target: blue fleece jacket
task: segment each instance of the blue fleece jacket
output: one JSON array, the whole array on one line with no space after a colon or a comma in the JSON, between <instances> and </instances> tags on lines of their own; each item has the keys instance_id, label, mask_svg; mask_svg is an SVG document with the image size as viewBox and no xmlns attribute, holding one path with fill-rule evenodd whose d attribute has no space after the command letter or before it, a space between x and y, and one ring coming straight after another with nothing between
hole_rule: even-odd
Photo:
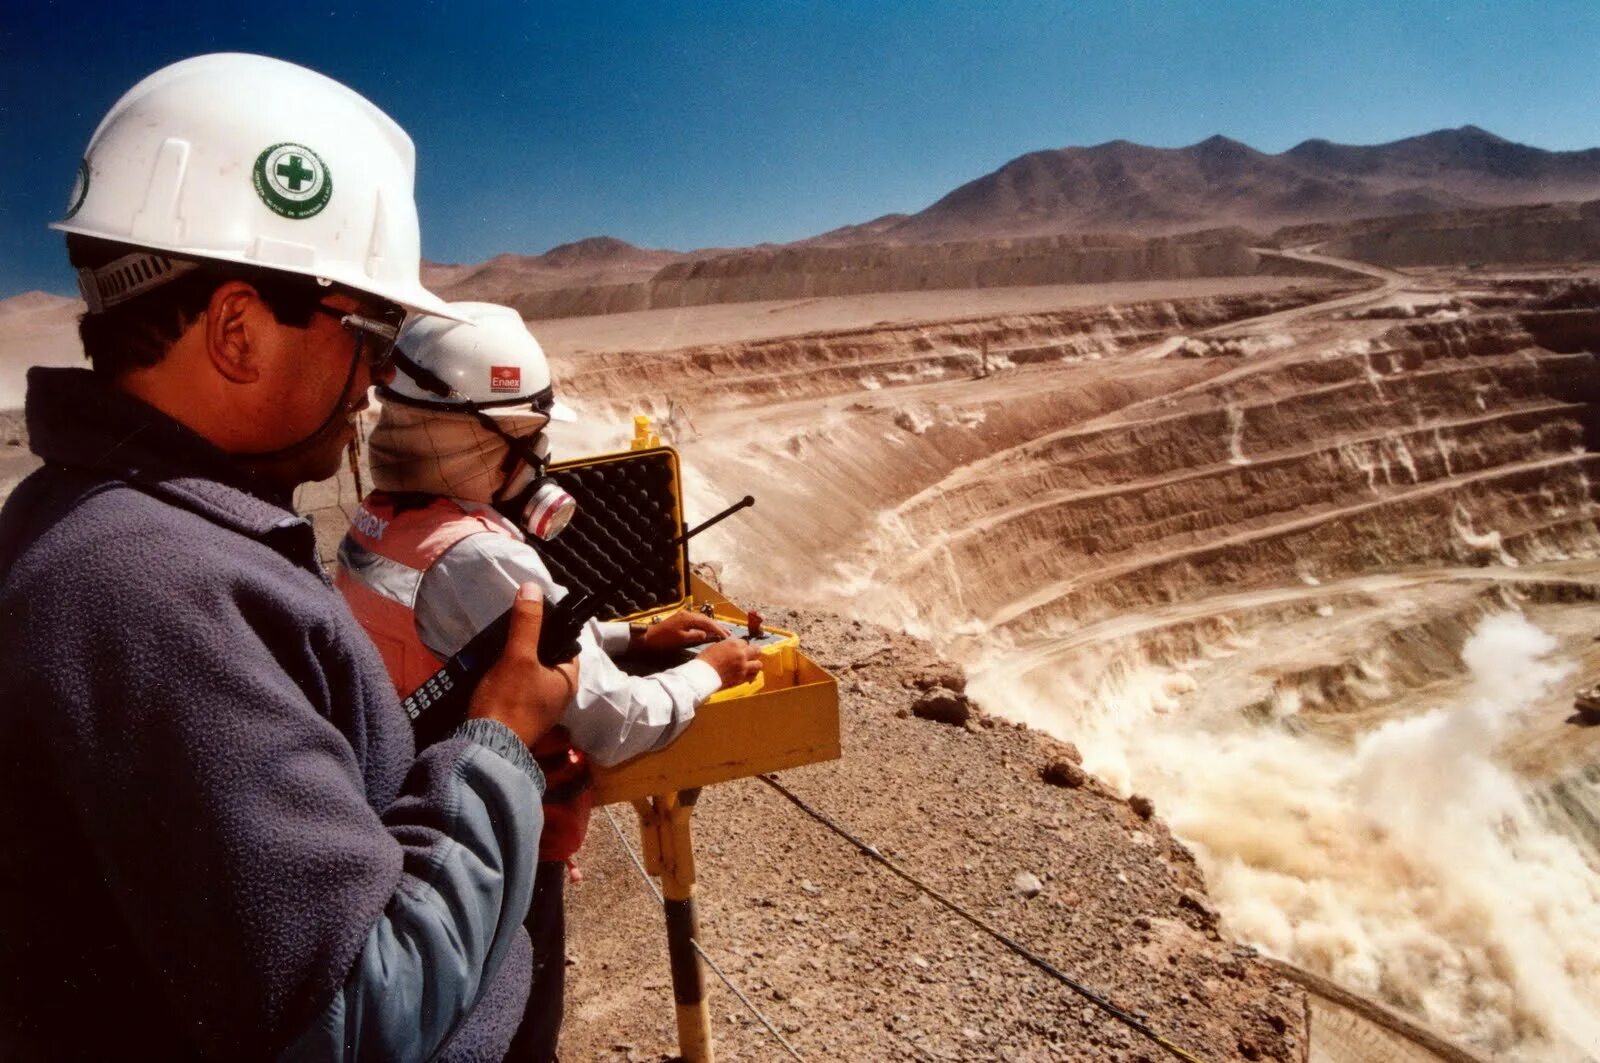
<instances>
[{"instance_id":1,"label":"blue fleece jacket","mask_svg":"<svg viewBox=\"0 0 1600 1063\"><path fill-rule=\"evenodd\" d=\"M523 745L503 725L477 720L419 755L380 658L320 569L311 526L197 435L86 370L31 370L27 415L32 448L47 463L17 488L0 513L0 884L0 1059L500 1059L523 1011L530 972L527 939L520 926L531 895L543 780Z\"/></svg>"}]
</instances>

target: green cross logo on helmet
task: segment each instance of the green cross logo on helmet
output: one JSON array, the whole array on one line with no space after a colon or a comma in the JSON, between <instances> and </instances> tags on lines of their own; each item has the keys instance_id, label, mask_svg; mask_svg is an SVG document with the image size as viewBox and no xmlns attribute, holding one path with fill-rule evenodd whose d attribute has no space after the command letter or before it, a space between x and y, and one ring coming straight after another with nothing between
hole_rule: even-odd
<instances>
[{"instance_id":1,"label":"green cross logo on helmet","mask_svg":"<svg viewBox=\"0 0 1600 1063\"><path fill-rule=\"evenodd\" d=\"M326 165L318 155L303 145L284 142L269 147L258 156L253 171L254 187L264 203L277 214L292 219L302 219L314 216L326 206L331 196L332 181Z\"/></svg>"}]
</instances>

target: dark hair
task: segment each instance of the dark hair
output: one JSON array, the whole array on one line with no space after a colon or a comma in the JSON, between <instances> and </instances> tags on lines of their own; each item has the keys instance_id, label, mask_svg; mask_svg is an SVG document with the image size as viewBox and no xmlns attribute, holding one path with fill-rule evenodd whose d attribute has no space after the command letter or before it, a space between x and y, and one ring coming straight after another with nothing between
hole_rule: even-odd
<instances>
[{"instance_id":1,"label":"dark hair","mask_svg":"<svg viewBox=\"0 0 1600 1063\"><path fill-rule=\"evenodd\" d=\"M227 281L240 280L255 288L278 322L295 328L308 325L314 306L331 291L308 277L239 264L196 259L201 268L97 314L85 313L79 319L79 334L84 352L96 372L114 376L159 364L173 344L207 307L214 290ZM124 256L147 250L135 246L71 233L66 237L69 260L74 268L98 268Z\"/></svg>"}]
</instances>

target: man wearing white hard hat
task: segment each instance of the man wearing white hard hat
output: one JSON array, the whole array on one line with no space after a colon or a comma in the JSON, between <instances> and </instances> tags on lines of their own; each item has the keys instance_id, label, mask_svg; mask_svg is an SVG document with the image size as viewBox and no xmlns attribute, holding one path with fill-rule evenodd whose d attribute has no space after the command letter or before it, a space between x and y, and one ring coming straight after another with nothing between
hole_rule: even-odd
<instances>
[{"instance_id":1,"label":"man wearing white hard hat","mask_svg":"<svg viewBox=\"0 0 1600 1063\"><path fill-rule=\"evenodd\" d=\"M398 340L396 376L377 390L382 406L367 447L376 490L362 501L340 550L336 583L380 651L401 697L408 696L509 607L520 586L533 581L554 602L566 597L532 543L560 535L576 505L546 472L551 450L544 429L553 420L572 420L572 413L556 399L544 352L514 309L485 303L450 303L448 318L421 318L409 324ZM557 726L532 748L548 779L536 890L528 925L534 946L534 977L528 1012L509 1058L524 1063L555 1060L564 985L564 880L589 823L588 761L607 766L666 745L692 720L697 706L723 686L746 682L760 669L758 652L707 617L685 610L651 626L589 621L580 638L580 676ZM696 660L647 676L628 676L608 655L673 649L716 641Z\"/></svg>"},{"instance_id":2,"label":"man wearing white hard hat","mask_svg":"<svg viewBox=\"0 0 1600 1063\"><path fill-rule=\"evenodd\" d=\"M389 379L392 347L406 313L450 313L420 282L411 140L371 102L317 73L261 56L211 55L180 62L145 79L118 101L91 138L61 223L88 307L79 329L92 369L33 369L26 404L31 447L46 463L14 491L0 515L0 795L11 814L0 825L0 1055L8 1059L502 1059L526 1005L532 953L522 924L532 893L544 778L528 749L556 722L580 676L575 664L546 669L535 653L542 606L537 586L520 595L506 651L479 688L463 725L419 753L379 655L321 569L312 525L291 509L296 485L334 473L371 384Z\"/></svg>"}]
</instances>

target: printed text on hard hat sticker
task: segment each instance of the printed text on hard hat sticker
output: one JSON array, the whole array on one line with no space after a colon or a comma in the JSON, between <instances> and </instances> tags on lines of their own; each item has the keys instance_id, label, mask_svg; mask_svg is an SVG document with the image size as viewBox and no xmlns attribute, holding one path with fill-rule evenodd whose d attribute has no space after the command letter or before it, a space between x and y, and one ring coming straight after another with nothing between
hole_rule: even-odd
<instances>
[{"instance_id":1,"label":"printed text on hard hat sticker","mask_svg":"<svg viewBox=\"0 0 1600 1063\"><path fill-rule=\"evenodd\" d=\"M71 219L81 208L86 198L88 190L90 177L90 171L87 159L81 159L75 179L70 193L65 219Z\"/></svg>"},{"instance_id":2,"label":"printed text on hard hat sticker","mask_svg":"<svg viewBox=\"0 0 1600 1063\"><path fill-rule=\"evenodd\" d=\"M331 197L332 179L326 165L318 155L303 145L285 142L268 147L258 156L253 171L254 187L264 203L277 214L291 219L302 219L314 216L324 208Z\"/></svg>"},{"instance_id":3,"label":"printed text on hard hat sticker","mask_svg":"<svg viewBox=\"0 0 1600 1063\"><path fill-rule=\"evenodd\" d=\"M490 366L490 391L495 392L517 392L521 391L520 378L520 366Z\"/></svg>"}]
</instances>

